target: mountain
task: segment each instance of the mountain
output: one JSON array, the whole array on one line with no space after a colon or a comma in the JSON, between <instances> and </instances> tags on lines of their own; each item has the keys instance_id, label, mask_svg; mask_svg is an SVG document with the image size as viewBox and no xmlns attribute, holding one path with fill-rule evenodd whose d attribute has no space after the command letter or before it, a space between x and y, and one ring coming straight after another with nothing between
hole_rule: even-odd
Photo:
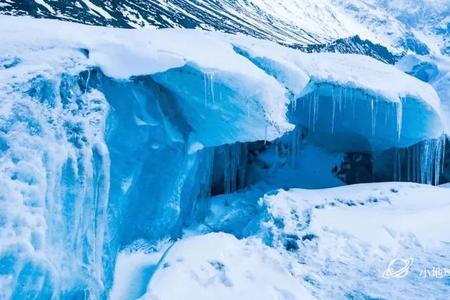
<instances>
[{"instance_id":1,"label":"mountain","mask_svg":"<svg viewBox=\"0 0 450 300\"><path fill-rule=\"evenodd\" d=\"M286 44L320 43L343 37L354 35L368 35L363 27L345 17L336 7L326 1L297 1L279 0L275 1L263 0L256 1L240 0L196 0L192 1L182 0L126 0L112 1L90 0L67 1L49 0L21 1L8 0L1 5L1 13L11 15L29 15L35 17L53 18L89 24L128 28L146 27L165 28L181 27L186 28L197 28L219 30L231 33L240 33L277 41ZM326 22L328 26L320 26Z\"/></svg>"},{"instance_id":2,"label":"mountain","mask_svg":"<svg viewBox=\"0 0 450 300\"><path fill-rule=\"evenodd\" d=\"M424 6L422 10L403 9L409 1L395 1L396 5L389 1L373 0L274 0L146 0L119 0L115 1L87 0L66 1L54 0L30 0L26 1L6 0L0 4L0 13L8 15L27 15L40 18L52 18L88 24L127 28L149 27L158 28L197 28L222 31L230 33L240 33L289 45L321 44L358 35L362 39L368 39L375 43L382 44L398 54L410 50L424 55L428 48L414 35L413 28L426 28L437 34L443 30L448 30L448 15L445 9L439 14L442 5L448 10L448 5L440 4ZM416 15L432 16L431 24L410 21L420 19Z\"/></svg>"},{"instance_id":3,"label":"mountain","mask_svg":"<svg viewBox=\"0 0 450 300\"><path fill-rule=\"evenodd\" d=\"M359 54L371 57L386 63L391 64L395 64L401 57L401 55L396 55L392 53L385 47L381 45L373 43L369 40L363 40L358 36L354 36L347 38L341 38L331 42L323 44L315 44L303 46L292 46L306 52L310 53L325 52L355 54Z\"/></svg>"}]
</instances>

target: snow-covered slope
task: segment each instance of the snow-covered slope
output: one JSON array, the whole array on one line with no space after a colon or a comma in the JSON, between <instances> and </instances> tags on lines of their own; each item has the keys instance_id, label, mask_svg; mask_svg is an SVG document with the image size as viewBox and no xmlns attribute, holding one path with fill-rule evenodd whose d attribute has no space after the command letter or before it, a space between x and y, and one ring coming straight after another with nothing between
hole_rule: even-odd
<instances>
[{"instance_id":1,"label":"snow-covered slope","mask_svg":"<svg viewBox=\"0 0 450 300\"><path fill-rule=\"evenodd\" d=\"M352 297L358 299L376 298L389 299L422 299L427 298L444 299L450 290L447 281L448 277L433 273L432 269L445 269L449 262L449 238L445 231L446 217L450 207L448 190L411 184L384 183L380 184L358 185L318 191L302 190L280 191L275 195L263 197L269 212L269 222L265 224L273 237L273 242L289 251L298 247L300 251L291 251L291 257L303 264L295 270L319 299L343 299ZM404 278L389 277L403 266L402 261L412 260L412 264L406 271ZM397 261L397 264L389 266L392 261ZM386 272L391 266L392 272Z\"/></svg>"},{"instance_id":2,"label":"snow-covered slope","mask_svg":"<svg viewBox=\"0 0 450 300\"><path fill-rule=\"evenodd\" d=\"M39 17L55 18L89 24L104 25L111 25L117 27L150 27L165 28L176 27L214 29L229 32L238 32L288 44L321 43L339 38L356 35L367 37L370 33L353 20L346 17L335 7L327 1L313 1L309 0L295 1L278 0L274 1L265 0L251 1L240 0L236 1L224 0L219 1L203 0L188 1L184 0L178 0L162 1L158 0L146 1L132 1L128 0L114 1L83 0L77 1L62 1L44 0L27 2L10 0L3 3L0 9L4 14L19 15L29 15ZM321 26L324 22L328 26Z\"/></svg>"},{"instance_id":3,"label":"snow-covered slope","mask_svg":"<svg viewBox=\"0 0 450 300\"><path fill-rule=\"evenodd\" d=\"M450 21L448 17L449 5L444 1L423 0L419 2L404 0L393 1L373 0L279 0L275 1L263 0L240 0L236 1L224 0L217 1L205 0L188 1L184 0L171 0L167 1L155 0L148 1L138 0L105 1L93 0L62 1L52 0L27 1L7 0L0 4L0 13L11 15L28 15L41 18L53 18L89 24L104 25L129 28L143 27L170 28L177 27L216 30L232 33L241 33L289 45L322 44L349 37L356 36L387 47L396 54L411 51L420 54L427 54L436 44L442 53L448 53L450 39L448 25ZM338 51L356 51L360 53L360 47L365 44L357 39L351 45L333 48ZM424 35L438 37L431 45L423 39Z\"/></svg>"},{"instance_id":4,"label":"snow-covered slope","mask_svg":"<svg viewBox=\"0 0 450 300\"><path fill-rule=\"evenodd\" d=\"M132 284L120 274L128 268L117 269L117 285L132 294L134 284L147 285L147 291L140 299L256 299L445 299L449 292L447 267L450 262L449 250L449 238L446 231L447 217L450 212L450 189L402 183L384 183L380 184L358 185L322 190L279 190L263 197L259 204L260 214L254 214L253 226L262 226L259 234L238 240L230 234L214 233L186 238L175 243L153 267L157 269L149 282L137 272L131 275L136 279ZM122 254L123 262L140 261L145 266L146 258L156 254L137 251Z\"/></svg>"}]
</instances>

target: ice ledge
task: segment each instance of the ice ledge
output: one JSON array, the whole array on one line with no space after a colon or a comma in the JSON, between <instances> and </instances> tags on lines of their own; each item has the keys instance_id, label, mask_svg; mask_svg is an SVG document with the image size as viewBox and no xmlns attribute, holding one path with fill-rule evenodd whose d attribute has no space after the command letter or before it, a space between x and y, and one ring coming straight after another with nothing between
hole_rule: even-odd
<instances>
[{"instance_id":1,"label":"ice ledge","mask_svg":"<svg viewBox=\"0 0 450 300\"><path fill-rule=\"evenodd\" d=\"M347 89L361 90L383 102L397 103L400 108L395 117L399 120L396 128L380 133L380 138L375 139L362 135L372 143L386 147L406 146L389 138L387 144L383 135L390 136L400 128L408 133L408 145L429 138L437 138L445 130L439 98L432 87L390 66L365 56L336 54L307 54L269 42L243 36L237 36L214 32L175 29L163 30L128 30L88 26L51 20L39 20L23 17L0 16L0 25L3 29L0 33L1 45L0 50L18 56L18 66L11 67L28 74L31 69L50 68L56 76L63 72L64 66L58 65L58 56L70 55L68 49L83 49L86 58L70 57L76 64L100 68L107 76L125 80L142 75L152 75L157 82L170 90L181 94L180 99L187 102L203 98L205 104L211 104L210 114L203 117L206 124L214 113L214 100L223 106L216 113L222 125L230 121L224 117L230 98L239 117L229 124L234 128L252 127L256 130L246 130L236 136L222 141L216 139L208 140L205 136L211 137L213 132L199 123L193 125L195 134L191 137L192 143L200 143L207 147L239 141L273 140L293 128L287 119L288 106L294 100L306 94L308 82L332 84ZM426 119L420 121L422 128L418 128L408 119L402 122L401 117L405 113L402 108L405 99L418 103L414 107L427 110ZM185 69L191 69L203 75L203 89L199 90L197 85L189 86L182 81L175 81ZM221 92L214 85L222 86L223 90L232 91L232 96L220 103ZM9 68L5 74L0 74L4 82L12 78L7 76ZM246 112L260 116L256 118L245 118ZM33 57L34 52L42 54Z\"/></svg>"}]
</instances>

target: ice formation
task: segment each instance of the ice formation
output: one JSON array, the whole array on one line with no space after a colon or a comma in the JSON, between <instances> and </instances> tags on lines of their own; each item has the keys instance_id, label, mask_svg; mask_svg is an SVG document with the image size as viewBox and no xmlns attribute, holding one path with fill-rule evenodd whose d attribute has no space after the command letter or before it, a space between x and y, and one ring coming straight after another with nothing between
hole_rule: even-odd
<instances>
[{"instance_id":1,"label":"ice formation","mask_svg":"<svg viewBox=\"0 0 450 300\"><path fill-rule=\"evenodd\" d=\"M209 216L208 197L212 194L232 193L246 185L249 154L263 144L278 152L271 142L275 140L287 146L295 165L300 149L300 136L304 129L314 144L313 153L320 153L331 165L337 158L329 151L356 149L363 151L384 151L391 148L402 148L439 138L444 129L439 99L430 86L387 65L362 56L329 54L305 54L270 43L226 34L185 30L124 30L85 26L54 21L2 17L0 36L0 184L0 298L23 299L104 299L111 291L119 295L131 291L136 298L146 292L144 282L133 288L117 287L113 275L125 253L141 245L151 253L158 253L161 241L181 239L184 229L195 227ZM164 272L150 279L161 257L156 254L146 259L140 279L167 281ZM293 280L287 272L278 272L279 285L270 288L286 298L294 293L285 286L285 280ZM223 235L222 240L231 246L229 255L240 255L242 242ZM226 286L220 263L204 262ZM259 285L266 285L259 274L251 274ZM250 256L257 264L264 260L264 256ZM266 249L273 257L275 249ZM167 260L177 260L168 253Z\"/></svg>"}]
</instances>

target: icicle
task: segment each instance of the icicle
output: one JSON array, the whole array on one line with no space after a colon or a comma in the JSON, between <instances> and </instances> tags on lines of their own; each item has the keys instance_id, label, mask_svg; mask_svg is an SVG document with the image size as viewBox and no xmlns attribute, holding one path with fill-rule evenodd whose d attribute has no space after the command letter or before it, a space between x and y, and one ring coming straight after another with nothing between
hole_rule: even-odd
<instances>
[{"instance_id":1,"label":"icicle","mask_svg":"<svg viewBox=\"0 0 450 300\"><path fill-rule=\"evenodd\" d=\"M434 165L434 185L438 185L440 182L440 176L441 172L444 168L445 154L446 139L445 135L443 135L437 140L436 144L437 142L436 150L434 154L435 158Z\"/></svg>"},{"instance_id":2,"label":"icicle","mask_svg":"<svg viewBox=\"0 0 450 300\"><path fill-rule=\"evenodd\" d=\"M265 128L265 132L264 135L265 133L264 138L264 145L268 144L267 143L268 128L267 124L266 124Z\"/></svg>"},{"instance_id":3,"label":"icicle","mask_svg":"<svg viewBox=\"0 0 450 300\"><path fill-rule=\"evenodd\" d=\"M391 107L392 106L388 105L386 107L386 113L384 115L384 124L387 128L388 122L389 119L390 121L390 113Z\"/></svg>"},{"instance_id":4,"label":"icicle","mask_svg":"<svg viewBox=\"0 0 450 300\"><path fill-rule=\"evenodd\" d=\"M443 165L445 156L445 136L444 136L437 139L424 141L409 148L403 149L398 149L395 151L394 166L394 176L395 180L404 180L427 184L432 184L437 185L440 181L440 176L443 169ZM405 173L402 172L404 168Z\"/></svg>"},{"instance_id":5,"label":"icicle","mask_svg":"<svg viewBox=\"0 0 450 300\"><path fill-rule=\"evenodd\" d=\"M248 150L247 145L238 143L236 144L224 146L223 150L224 152L224 194L232 193L245 186Z\"/></svg>"},{"instance_id":6,"label":"icicle","mask_svg":"<svg viewBox=\"0 0 450 300\"><path fill-rule=\"evenodd\" d=\"M231 184L232 182L231 188L231 192L235 192L237 189L238 171L239 167L240 155L240 146L239 144L235 144L231 146L231 157L232 167L232 171Z\"/></svg>"},{"instance_id":7,"label":"icicle","mask_svg":"<svg viewBox=\"0 0 450 300\"><path fill-rule=\"evenodd\" d=\"M353 120L356 120L356 105L357 101L354 100L356 99L351 99L352 111L352 116Z\"/></svg>"},{"instance_id":8,"label":"icicle","mask_svg":"<svg viewBox=\"0 0 450 300\"><path fill-rule=\"evenodd\" d=\"M239 166L238 175L238 188L240 189L246 186L247 182L246 181L247 177L248 151L248 145L244 143L244 144L241 145L240 152Z\"/></svg>"},{"instance_id":9,"label":"icicle","mask_svg":"<svg viewBox=\"0 0 450 300\"><path fill-rule=\"evenodd\" d=\"M308 94L305 99L308 103L308 123L310 129L311 127L312 131L314 131L312 127L311 118L312 113L311 109L312 103L310 94Z\"/></svg>"},{"instance_id":10,"label":"icicle","mask_svg":"<svg viewBox=\"0 0 450 300\"><path fill-rule=\"evenodd\" d=\"M290 135L290 139L288 143L288 147L289 155L290 165L293 166L295 154L297 150L296 149L297 145L296 136L296 132L298 129L299 128L295 128L294 131L292 131Z\"/></svg>"},{"instance_id":11,"label":"icicle","mask_svg":"<svg viewBox=\"0 0 450 300\"><path fill-rule=\"evenodd\" d=\"M224 146L224 193L227 194L232 192L233 190L233 156L231 148L233 146L229 145L225 145L227 146Z\"/></svg>"},{"instance_id":12,"label":"icicle","mask_svg":"<svg viewBox=\"0 0 450 300\"><path fill-rule=\"evenodd\" d=\"M206 107L208 103L208 99L207 84L207 76L206 71L203 75L204 87L204 103Z\"/></svg>"},{"instance_id":13,"label":"icicle","mask_svg":"<svg viewBox=\"0 0 450 300\"><path fill-rule=\"evenodd\" d=\"M334 92L335 88L336 87L332 87L332 99L331 97L332 103L332 112L331 129L331 133L334 134L335 123L336 105L336 97ZM338 91L340 92L339 89Z\"/></svg>"},{"instance_id":14,"label":"icicle","mask_svg":"<svg viewBox=\"0 0 450 300\"><path fill-rule=\"evenodd\" d=\"M371 113L371 133L373 137L375 134L376 120L375 103L375 99L372 97L370 97Z\"/></svg>"},{"instance_id":15,"label":"icicle","mask_svg":"<svg viewBox=\"0 0 450 300\"><path fill-rule=\"evenodd\" d=\"M313 93L313 132L314 130L315 132L318 121L319 113L319 97L317 93Z\"/></svg>"},{"instance_id":16,"label":"icicle","mask_svg":"<svg viewBox=\"0 0 450 300\"><path fill-rule=\"evenodd\" d=\"M400 140L402 127L402 116L403 118L402 103L400 98L399 102L397 102L395 103L396 107L396 113L397 119L396 117L397 123L397 134L398 140Z\"/></svg>"},{"instance_id":17,"label":"icicle","mask_svg":"<svg viewBox=\"0 0 450 300\"><path fill-rule=\"evenodd\" d=\"M291 111L292 113L296 112L297 108L297 103L298 99L297 98L293 98L291 108L292 106L292 111Z\"/></svg>"},{"instance_id":18,"label":"icicle","mask_svg":"<svg viewBox=\"0 0 450 300\"><path fill-rule=\"evenodd\" d=\"M212 74L209 74L210 91L211 95L212 103L213 104L215 103L215 99L214 84L214 74L210 73Z\"/></svg>"}]
</instances>

